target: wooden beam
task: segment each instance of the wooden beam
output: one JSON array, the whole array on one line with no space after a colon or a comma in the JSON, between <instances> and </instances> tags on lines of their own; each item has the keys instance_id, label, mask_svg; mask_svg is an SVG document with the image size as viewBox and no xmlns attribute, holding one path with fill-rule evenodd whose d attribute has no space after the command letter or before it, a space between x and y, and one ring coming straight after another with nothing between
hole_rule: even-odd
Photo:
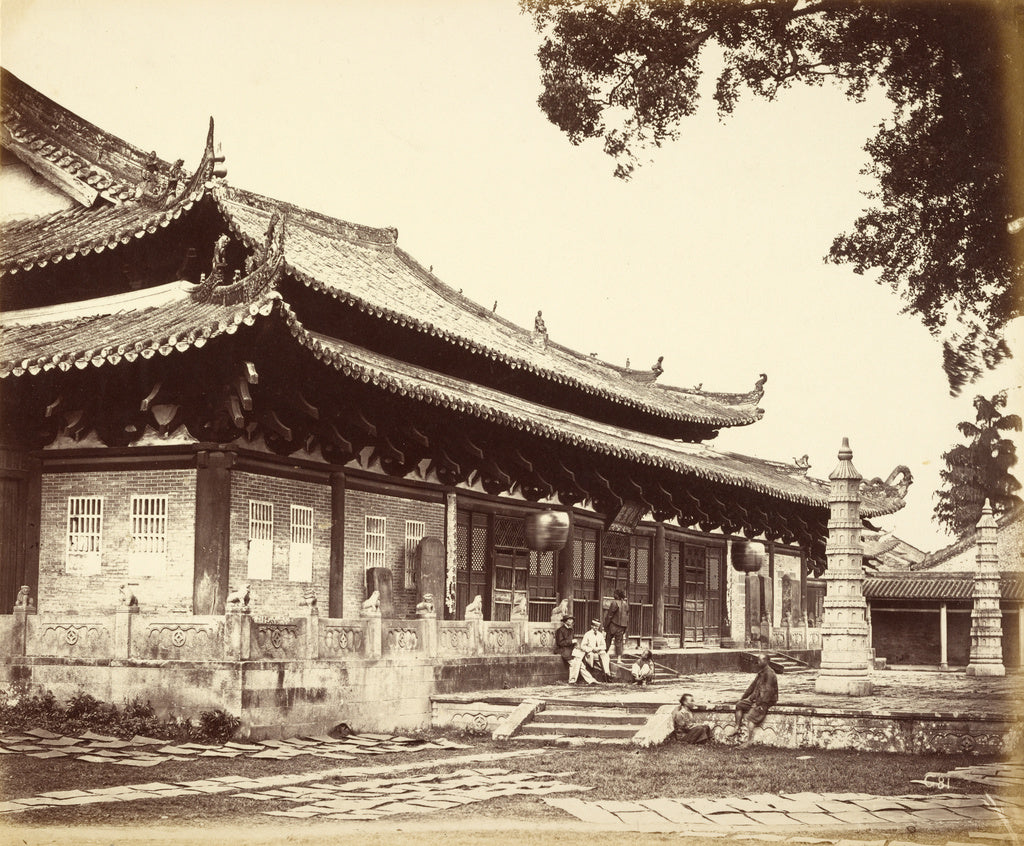
<instances>
[{"instance_id":1,"label":"wooden beam","mask_svg":"<svg viewBox=\"0 0 1024 846\"><path fill-rule=\"evenodd\" d=\"M244 428L245 420L239 400L235 395L230 395L228 399L229 407L229 413L235 425L239 428Z\"/></svg>"},{"instance_id":2,"label":"wooden beam","mask_svg":"<svg viewBox=\"0 0 1024 846\"><path fill-rule=\"evenodd\" d=\"M153 404L162 387L162 382L157 381L153 386L148 395L144 397L140 404L140 412L147 412Z\"/></svg>"},{"instance_id":3,"label":"wooden beam","mask_svg":"<svg viewBox=\"0 0 1024 846\"><path fill-rule=\"evenodd\" d=\"M242 406L247 411L253 410L253 401L246 380L242 377L238 377L235 383L235 387Z\"/></svg>"},{"instance_id":4,"label":"wooden beam","mask_svg":"<svg viewBox=\"0 0 1024 846\"><path fill-rule=\"evenodd\" d=\"M244 362L245 370L245 378L249 385L255 385L259 383L259 376L255 366L252 362L247 361Z\"/></svg>"},{"instance_id":5,"label":"wooden beam","mask_svg":"<svg viewBox=\"0 0 1024 846\"><path fill-rule=\"evenodd\" d=\"M293 441L293 431L281 421L275 410L272 409L262 415L261 420L264 426L287 441Z\"/></svg>"},{"instance_id":6,"label":"wooden beam","mask_svg":"<svg viewBox=\"0 0 1024 846\"><path fill-rule=\"evenodd\" d=\"M303 413L315 420L320 420L320 415L318 408L308 402L300 391L296 390L294 394L294 403Z\"/></svg>"}]
</instances>

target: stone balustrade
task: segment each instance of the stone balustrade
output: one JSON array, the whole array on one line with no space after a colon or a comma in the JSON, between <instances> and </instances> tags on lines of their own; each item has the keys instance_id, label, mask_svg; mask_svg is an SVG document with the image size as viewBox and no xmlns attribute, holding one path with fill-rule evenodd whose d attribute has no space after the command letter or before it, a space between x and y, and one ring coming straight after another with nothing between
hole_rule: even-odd
<instances>
[{"instance_id":1,"label":"stone balustrade","mask_svg":"<svg viewBox=\"0 0 1024 846\"><path fill-rule=\"evenodd\" d=\"M354 619L321 618L314 607L295 617L266 618L238 605L223 615L153 615L141 613L137 606L121 606L111 614L86 616L35 614L33 609L16 609L13 614L0 616L0 652L8 656L72 659L78 661L177 661L316 660L337 661L418 655L429 657L465 657L553 652L553 629L546 623L474 620L446 621L425 617L414 619L383 619L375 615Z\"/></svg>"}]
</instances>

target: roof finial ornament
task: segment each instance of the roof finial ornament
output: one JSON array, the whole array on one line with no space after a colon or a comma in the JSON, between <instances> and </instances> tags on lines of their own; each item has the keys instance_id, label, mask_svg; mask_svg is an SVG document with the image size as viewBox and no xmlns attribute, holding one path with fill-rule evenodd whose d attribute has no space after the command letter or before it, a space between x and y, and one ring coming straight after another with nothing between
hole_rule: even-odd
<instances>
[{"instance_id":1,"label":"roof finial ornament","mask_svg":"<svg viewBox=\"0 0 1024 846\"><path fill-rule=\"evenodd\" d=\"M534 326L535 331L546 336L547 334L546 326L542 316L542 311L539 309L535 317Z\"/></svg>"},{"instance_id":2,"label":"roof finial ornament","mask_svg":"<svg viewBox=\"0 0 1024 846\"><path fill-rule=\"evenodd\" d=\"M806 475L811 465L808 454L804 454L801 458L794 458L794 463L796 467L802 470L804 475Z\"/></svg>"},{"instance_id":3,"label":"roof finial ornament","mask_svg":"<svg viewBox=\"0 0 1024 846\"><path fill-rule=\"evenodd\" d=\"M655 379L659 376L664 372L663 363L663 356L659 356L657 360L654 365L652 365L651 369L654 374Z\"/></svg>"},{"instance_id":4,"label":"roof finial ornament","mask_svg":"<svg viewBox=\"0 0 1024 846\"><path fill-rule=\"evenodd\" d=\"M219 141L216 146L216 153L212 159L214 166L212 173L213 178L226 178L227 174L227 169L225 163L225 158L223 151L222 145ZM211 134L213 129L213 122L211 117Z\"/></svg>"},{"instance_id":5,"label":"roof finial ornament","mask_svg":"<svg viewBox=\"0 0 1024 846\"><path fill-rule=\"evenodd\" d=\"M627 369L629 369L631 365L630 359L627 357L625 365L626 370Z\"/></svg>"},{"instance_id":6,"label":"roof finial ornament","mask_svg":"<svg viewBox=\"0 0 1024 846\"><path fill-rule=\"evenodd\" d=\"M160 199L168 183L161 184L160 162L155 151L149 153L145 164L146 174L138 187L136 196L152 199Z\"/></svg>"},{"instance_id":7,"label":"roof finial ornament","mask_svg":"<svg viewBox=\"0 0 1024 846\"><path fill-rule=\"evenodd\" d=\"M184 159L179 158L175 161L168 178L168 188L170 194L175 195L179 193L179 189L183 189L185 185Z\"/></svg>"},{"instance_id":8,"label":"roof finial ornament","mask_svg":"<svg viewBox=\"0 0 1024 846\"><path fill-rule=\"evenodd\" d=\"M763 392L764 386L766 382L768 377L766 373L761 373L758 380L756 381L754 390L757 391Z\"/></svg>"},{"instance_id":9,"label":"roof finial ornament","mask_svg":"<svg viewBox=\"0 0 1024 846\"><path fill-rule=\"evenodd\" d=\"M496 313L497 308L498 306L498 302L496 299L492 307L492 313Z\"/></svg>"}]
</instances>

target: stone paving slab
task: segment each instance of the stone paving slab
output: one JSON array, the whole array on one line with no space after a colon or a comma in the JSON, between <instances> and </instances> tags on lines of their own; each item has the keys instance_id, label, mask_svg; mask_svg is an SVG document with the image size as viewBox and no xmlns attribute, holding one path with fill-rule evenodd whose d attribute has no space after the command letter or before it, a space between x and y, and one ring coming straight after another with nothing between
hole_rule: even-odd
<instances>
[{"instance_id":1,"label":"stone paving slab","mask_svg":"<svg viewBox=\"0 0 1024 846\"><path fill-rule=\"evenodd\" d=\"M223 758L244 757L282 759L306 754L338 760L351 760L356 755L380 755L394 752L423 751L442 749L467 749L471 746L447 740L430 741L380 734L350 735L343 740L324 736L270 740L259 744L232 742L216 745L190 743L178 744L137 735L128 741L89 732L76 736L65 736L43 729L33 728L24 733L0 737L0 754L20 753L43 759L69 756L77 761L137 767L147 767L176 760L189 761L199 758Z\"/></svg>"}]
</instances>

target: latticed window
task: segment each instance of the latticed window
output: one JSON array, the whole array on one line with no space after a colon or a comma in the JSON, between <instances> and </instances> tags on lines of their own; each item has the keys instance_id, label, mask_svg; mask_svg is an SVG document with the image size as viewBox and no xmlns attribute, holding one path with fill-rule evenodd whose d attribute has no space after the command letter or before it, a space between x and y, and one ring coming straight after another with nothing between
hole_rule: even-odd
<instances>
[{"instance_id":1,"label":"latticed window","mask_svg":"<svg viewBox=\"0 0 1024 846\"><path fill-rule=\"evenodd\" d=\"M313 507L291 504L290 510L289 579L293 581L312 581L313 537Z\"/></svg>"},{"instance_id":2,"label":"latticed window","mask_svg":"<svg viewBox=\"0 0 1024 846\"><path fill-rule=\"evenodd\" d=\"M100 569L103 517L103 498L99 496L68 497L67 528L67 570L86 574L98 574Z\"/></svg>"},{"instance_id":3,"label":"latticed window","mask_svg":"<svg viewBox=\"0 0 1024 846\"><path fill-rule=\"evenodd\" d=\"M273 504L269 502L249 500L249 531L247 568L249 579L268 579L272 578L274 513Z\"/></svg>"},{"instance_id":4,"label":"latticed window","mask_svg":"<svg viewBox=\"0 0 1024 846\"><path fill-rule=\"evenodd\" d=\"M131 499L130 514L131 552L129 559L129 574L134 575L156 575L161 571L166 563L167 541L167 496L153 496L133 495Z\"/></svg>"},{"instance_id":5,"label":"latticed window","mask_svg":"<svg viewBox=\"0 0 1024 846\"><path fill-rule=\"evenodd\" d=\"M386 566L386 518L381 516L373 516L367 515L365 519L364 538L364 565L366 569Z\"/></svg>"},{"instance_id":6,"label":"latticed window","mask_svg":"<svg viewBox=\"0 0 1024 846\"><path fill-rule=\"evenodd\" d=\"M415 574L416 552L419 543L425 535L426 528L424 521L405 521L405 588L410 589L415 587Z\"/></svg>"},{"instance_id":7,"label":"latticed window","mask_svg":"<svg viewBox=\"0 0 1024 846\"><path fill-rule=\"evenodd\" d=\"M630 574L629 585L630 601L634 603L647 603L651 601L650 584L650 546L651 542L649 537L632 537L630 553Z\"/></svg>"}]
</instances>

